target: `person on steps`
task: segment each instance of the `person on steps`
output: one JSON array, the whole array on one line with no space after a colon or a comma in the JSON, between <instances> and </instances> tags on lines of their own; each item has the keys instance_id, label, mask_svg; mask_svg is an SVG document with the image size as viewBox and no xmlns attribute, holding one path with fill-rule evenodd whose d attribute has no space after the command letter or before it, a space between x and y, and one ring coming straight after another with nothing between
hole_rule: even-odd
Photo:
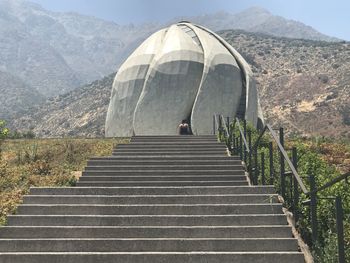
<instances>
[{"instance_id":1,"label":"person on steps","mask_svg":"<svg viewBox=\"0 0 350 263\"><path fill-rule=\"evenodd\" d=\"M188 135L190 134L189 127L189 126L186 120L182 120L181 124L178 127L178 131L179 135Z\"/></svg>"}]
</instances>

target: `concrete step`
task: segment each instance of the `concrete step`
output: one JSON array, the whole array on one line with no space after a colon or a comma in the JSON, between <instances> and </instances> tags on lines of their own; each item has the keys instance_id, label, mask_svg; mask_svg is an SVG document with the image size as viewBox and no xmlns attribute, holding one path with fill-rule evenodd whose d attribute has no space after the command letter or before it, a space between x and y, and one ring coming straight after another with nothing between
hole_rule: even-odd
<instances>
[{"instance_id":1,"label":"concrete step","mask_svg":"<svg viewBox=\"0 0 350 263\"><path fill-rule=\"evenodd\" d=\"M223 204L254 203L258 204L265 203L278 202L277 194L273 195L260 194L242 195L240 195L28 195L24 196L23 204L182 204L203 204L207 203L214 204Z\"/></svg>"},{"instance_id":2,"label":"concrete step","mask_svg":"<svg viewBox=\"0 0 350 263\"><path fill-rule=\"evenodd\" d=\"M170 140L162 139L158 140L154 139L138 139L136 140L132 140L131 139L130 144L139 144L143 143L154 144L181 144L185 143L204 144L213 144L217 143L218 144L222 144L215 139L176 139Z\"/></svg>"},{"instance_id":3,"label":"concrete step","mask_svg":"<svg viewBox=\"0 0 350 263\"><path fill-rule=\"evenodd\" d=\"M197 152L226 152L228 148L224 147L213 147L209 148L203 147L167 147L169 148L161 147L127 147L123 148L114 148L111 153L116 152L146 152L144 151L151 152L183 152L188 153L186 152L191 152L194 154Z\"/></svg>"},{"instance_id":4,"label":"concrete step","mask_svg":"<svg viewBox=\"0 0 350 263\"><path fill-rule=\"evenodd\" d=\"M181 138L174 138L170 140L165 138L132 138L130 141L130 143L139 142L153 142L157 143L162 142L192 142L211 143L215 142L219 143L219 141L215 138L201 138L187 137L183 137Z\"/></svg>"},{"instance_id":5,"label":"concrete step","mask_svg":"<svg viewBox=\"0 0 350 263\"><path fill-rule=\"evenodd\" d=\"M173 135L155 136L140 136L136 135L131 138L131 141L140 140L158 140L156 141L164 140L168 141L179 140L217 140L217 136L216 135L200 136L185 136Z\"/></svg>"},{"instance_id":6,"label":"concrete step","mask_svg":"<svg viewBox=\"0 0 350 263\"><path fill-rule=\"evenodd\" d=\"M119 149L132 147L137 148L172 148L176 147L183 148L208 148L206 149L215 148L227 148L226 143L210 142L205 143L197 142L192 142L185 141L181 142L162 142L133 142L125 144L118 144L114 146L114 148Z\"/></svg>"},{"instance_id":7,"label":"concrete step","mask_svg":"<svg viewBox=\"0 0 350 263\"><path fill-rule=\"evenodd\" d=\"M227 148L213 148L209 149L199 148L122 148L118 149L113 149L111 154L115 153L120 152L127 154L128 153L140 153L144 152L153 153L170 153L170 154L182 152L184 156L185 155L191 155L188 157L191 157L199 159L203 154L203 153L207 153L208 156L215 156L220 153L222 157L224 157L228 156L227 152L229 152Z\"/></svg>"},{"instance_id":8,"label":"concrete step","mask_svg":"<svg viewBox=\"0 0 350 263\"><path fill-rule=\"evenodd\" d=\"M188 170L186 171L199 170L215 170L218 174L222 170L238 170L244 172L242 165L229 164L221 165L188 165L190 164L184 165L131 165L117 164L113 165L107 164L109 165L97 166L90 166L90 165L85 167L85 171L92 170L124 170L131 171L135 170L144 171L148 171L152 170L153 171L157 170L168 171L180 170L181 171Z\"/></svg>"},{"instance_id":9,"label":"concrete step","mask_svg":"<svg viewBox=\"0 0 350 263\"><path fill-rule=\"evenodd\" d=\"M144 143L144 142L148 143L152 142L157 143L165 143L188 142L207 143L221 143L215 138L193 138L187 137L189 138L174 138L170 140L168 139L163 138L157 139L152 138L146 139L141 138L135 139L134 138L130 140L130 143Z\"/></svg>"},{"instance_id":10,"label":"concrete step","mask_svg":"<svg viewBox=\"0 0 350 263\"><path fill-rule=\"evenodd\" d=\"M171 166L178 165L184 165L184 166L192 164L195 165L231 165L241 165L241 161L237 160L230 159L222 160L166 160L161 160L163 159L157 160L152 159L140 160L127 159L125 160L111 159L107 159L105 160L89 160L87 163L88 166L92 166L115 165L133 165L138 166L143 165L141 166L154 165L167 165Z\"/></svg>"},{"instance_id":11,"label":"concrete step","mask_svg":"<svg viewBox=\"0 0 350 263\"><path fill-rule=\"evenodd\" d=\"M221 181L246 181L247 179L245 175L236 176L228 175L223 175L195 176L189 176L185 175L175 176L106 176L100 175L102 176L83 176L79 178L79 182L90 181L212 181L216 180Z\"/></svg>"},{"instance_id":12,"label":"concrete step","mask_svg":"<svg viewBox=\"0 0 350 263\"><path fill-rule=\"evenodd\" d=\"M237 161L241 162L238 156L231 156L224 155L220 156L189 156L185 157L179 156L160 156L162 157L156 156L117 156L97 157L93 157L88 161L123 161L121 160L130 161L152 161L159 162L174 161L178 162L182 161L186 162L197 161L228 161L226 160L233 161Z\"/></svg>"},{"instance_id":13,"label":"concrete step","mask_svg":"<svg viewBox=\"0 0 350 263\"><path fill-rule=\"evenodd\" d=\"M145 138L164 138L168 139L175 138L216 138L216 135L214 134L206 134L204 135L135 135L131 137L132 139Z\"/></svg>"},{"instance_id":14,"label":"concrete step","mask_svg":"<svg viewBox=\"0 0 350 263\"><path fill-rule=\"evenodd\" d=\"M162 139L156 140L158 139L132 139L130 142L130 144L139 143L156 143L158 144L165 143L163 144L167 143L171 144L172 142L173 144L180 143L195 143L208 144L219 143L217 144L221 143L219 142L215 139L194 139L188 138L190 139L176 139L170 140Z\"/></svg>"},{"instance_id":15,"label":"concrete step","mask_svg":"<svg viewBox=\"0 0 350 263\"><path fill-rule=\"evenodd\" d=\"M146 236L150 238L223 238L292 238L291 227L284 225L279 225L275 226L228 226L224 227L218 226L137 226L130 227L118 226L113 227L93 226L86 227L82 226L7 226L0 228L0 234L1 238L82 238L87 238L91 237L98 238L141 238Z\"/></svg>"},{"instance_id":16,"label":"concrete step","mask_svg":"<svg viewBox=\"0 0 350 263\"><path fill-rule=\"evenodd\" d=\"M39 195L117 195L186 195L209 195L232 194L260 194L275 195L275 191L273 186L211 186L203 187L205 186L189 187L156 187L153 186L149 187L115 187L111 188L97 187L91 187L87 188L83 187L32 187L30 190L30 194Z\"/></svg>"},{"instance_id":17,"label":"concrete step","mask_svg":"<svg viewBox=\"0 0 350 263\"><path fill-rule=\"evenodd\" d=\"M224 143L219 143L215 142L211 143L207 143L187 142L182 142L162 143L150 143L152 142L139 143L133 142L135 143L123 144L119 144L114 147L115 149L134 148L157 148L161 149L166 148L164 149L173 148L195 148L193 149L200 148L208 149L215 148L226 148L226 144Z\"/></svg>"},{"instance_id":18,"label":"concrete step","mask_svg":"<svg viewBox=\"0 0 350 263\"><path fill-rule=\"evenodd\" d=\"M8 225L11 226L89 226L246 226L287 225L286 215L282 214L248 214L246 215L240 214L234 215L12 215L8 216Z\"/></svg>"},{"instance_id":19,"label":"concrete step","mask_svg":"<svg viewBox=\"0 0 350 263\"><path fill-rule=\"evenodd\" d=\"M167 152L171 153L175 152L190 153L194 155L198 153L206 152L211 153L224 153L228 152L227 148L222 147L210 148L179 148L181 147L173 148L147 148L143 147L141 148L122 148L114 149L113 148L112 153L121 152L125 153L132 152L147 152L151 153L158 152Z\"/></svg>"},{"instance_id":20,"label":"concrete step","mask_svg":"<svg viewBox=\"0 0 350 263\"><path fill-rule=\"evenodd\" d=\"M132 137L131 136L130 141L143 139L144 140L155 140L153 139L159 140L163 140L172 141L177 139L190 140L217 140L217 136L215 135L208 135L204 136L196 135L197 136L189 135L166 135L162 136L156 135L146 135L144 136L140 135L136 135Z\"/></svg>"},{"instance_id":21,"label":"concrete step","mask_svg":"<svg viewBox=\"0 0 350 263\"><path fill-rule=\"evenodd\" d=\"M18 206L17 214L28 215L108 215L186 215L222 215L245 214L282 214L282 206L278 203L272 203L270 204L128 204L124 205L88 204L23 204Z\"/></svg>"},{"instance_id":22,"label":"concrete step","mask_svg":"<svg viewBox=\"0 0 350 263\"><path fill-rule=\"evenodd\" d=\"M193 156L194 154L198 156L206 156L204 157L213 156L228 156L228 153L223 151L224 152L199 152L195 153L185 152L187 153L181 152L151 152L153 153L147 152L126 152L128 153L122 152L114 152L113 151L112 156L120 156L136 158L144 156L152 157L156 157L160 158L176 156L180 156L185 158Z\"/></svg>"},{"instance_id":23,"label":"concrete step","mask_svg":"<svg viewBox=\"0 0 350 263\"><path fill-rule=\"evenodd\" d=\"M178 150L174 151L168 150L136 150L132 149L130 150L121 150L113 151L111 156L120 155L118 156L123 155L127 156L131 155L142 156L146 155L153 156L185 156L183 157L195 155L200 156L216 156L214 155L223 156L229 156L228 151L224 150Z\"/></svg>"},{"instance_id":24,"label":"concrete step","mask_svg":"<svg viewBox=\"0 0 350 263\"><path fill-rule=\"evenodd\" d=\"M7 262L16 263L62 263L62 258L65 263L95 263L99 262L108 263L143 263L147 262L158 263L172 262L170 263L199 262L222 263L242 262L247 263L274 263L278 262L289 263L304 263L305 261L302 253L298 252L216 252L206 252L143 252L107 252L103 253L91 252L65 253L67 252L57 253L48 252L46 253L41 252L33 253L0 253L0 262L3 263Z\"/></svg>"},{"instance_id":25,"label":"concrete step","mask_svg":"<svg viewBox=\"0 0 350 263\"><path fill-rule=\"evenodd\" d=\"M228 185L233 186L237 186L248 185L248 181L244 180L245 181L224 181L208 180L206 181L113 181L79 181L75 184L78 186L85 187L118 187L126 186L124 187L133 186L137 186L141 187L148 186L173 186L171 187L180 186L226 186Z\"/></svg>"},{"instance_id":26,"label":"concrete step","mask_svg":"<svg viewBox=\"0 0 350 263\"><path fill-rule=\"evenodd\" d=\"M179 144L177 145L190 144L194 144L211 145L215 144L219 145L223 144L215 140L174 140L170 141L164 140L133 140L128 144L155 144L159 145L166 144L174 145ZM116 144L115 146L117 146Z\"/></svg>"},{"instance_id":27,"label":"concrete step","mask_svg":"<svg viewBox=\"0 0 350 263\"><path fill-rule=\"evenodd\" d=\"M218 175L218 171L214 170L157 170L116 170L118 169L112 170L96 170L88 169L90 170L83 171L82 175L85 176L175 176L180 175L197 176L195 175L204 176L208 176L212 175L213 176ZM244 170L221 170L219 175L226 175L231 176L240 175L240 176L244 175Z\"/></svg>"},{"instance_id":28,"label":"concrete step","mask_svg":"<svg viewBox=\"0 0 350 263\"><path fill-rule=\"evenodd\" d=\"M127 145L132 146L152 146L169 147L176 146L176 145L188 147L197 146L209 146L207 147L214 146L222 146L226 147L226 143L214 141L191 141L185 140L187 141L153 141L135 142L133 141L129 143L125 144L118 144L114 146L119 147L126 147Z\"/></svg>"},{"instance_id":29,"label":"concrete step","mask_svg":"<svg viewBox=\"0 0 350 263\"><path fill-rule=\"evenodd\" d=\"M175 137L170 139L168 138L163 137L159 138L133 138L129 141L131 142L142 141L150 141L165 142L184 141L204 141L208 142L209 141L216 142L220 143L219 142L216 137L201 137L203 138L197 137L199 138L192 136L194 137L190 137L186 136L188 137Z\"/></svg>"},{"instance_id":30,"label":"concrete step","mask_svg":"<svg viewBox=\"0 0 350 263\"><path fill-rule=\"evenodd\" d=\"M180 238L160 238L156 239L146 238L100 239L95 238L91 239L0 239L0 252L14 252L18 251L23 252L183 252L206 251L227 252L270 251L297 251L298 248L296 239L290 238L249 238L245 239L239 238L216 238L212 239L202 238L199 239L195 238L188 239Z\"/></svg>"},{"instance_id":31,"label":"concrete step","mask_svg":"<svg viewBox=\"0 0 350 263\"><path fill-rule=\"evenodd\" d=\"M121 147L117 146L118 147L113 148L113 151L132 151L130 150L137 151L216 151L227 150L226 146L224 146L216 145L211 147L203 146L191 146L187 145L179 146L170 146L166 147L156 146L140 146L126 145L125 147Z\"/></svg>"}]
</instances>

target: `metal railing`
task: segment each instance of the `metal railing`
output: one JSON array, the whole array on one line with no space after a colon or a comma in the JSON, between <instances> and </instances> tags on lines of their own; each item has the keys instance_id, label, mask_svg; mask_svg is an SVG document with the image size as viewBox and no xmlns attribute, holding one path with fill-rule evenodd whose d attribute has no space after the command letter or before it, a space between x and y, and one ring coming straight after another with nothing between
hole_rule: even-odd
<instances>
[{"instance_id":1,"label":"metal railing","mask_svg":"<svg viewBox=\"0 0 350 263\"><path fill-rule=\"evenodd\" d=\"M309 199L303 203L310 206L311 214L311 219L312 239L314 244L317 244L318 240L318 229L317 210L318 200L321 199L331 200L335 202L336 221L336 225L338 252L338 263L346 263L345 253L344 228L343 219L344 215L343 210L342 199L340 196L332 197L321 198L317 196L317 192L318 193L342 181L343 180L347 180L348 177L350 177L350 171L328 182L321 187L317 187L315 177L312 175L309 176L310 186L310 190L308 193Z\"/></svg>"},{"instance_id":2,"label":"metal railing","mask_svg":"<svg viewBox=\"0 0 350 263\"><path fill-rule=\"evenodd\" d=\"M219 141L222 137L225 138L229 136L229 127L226 125L222 125L225 124L225 120L222 115L216 114L214 114L213 117L213 134L216 135L217 133ZM229 122L229 117L227 117L227 121Z\"/></svg>"},{"instance_id":3,"label":"metal railing","mask_svg":"<svg viewBox=\"0 0 350 263\"><path fill-rule=\"evenodd\" d=\"M307 190L301 176L298 173L298 155L296 146L291 148L291 159L284 146L284 130L280 127L278 135L270 125L266 124L259 134L253 145L251 129L247 130L247 121L235 118L232 124L227 117L227 123L222 115L218 117L217 127L219 138L225 141L232 154L239 155L249 175L250 183L254 185L263 184L267 183L276 186L276 189L283 198L284 204L293 213L295 222L297 224L302 212L301 205L310 205L310 223L312 238L312 246L316 246L318 242L318 233L317 204L320 199L317 195L317 193L328 188L337 183L350 177L350 172L340 176L320 187L316 187L315 178L311 175L307 178L311 190ZM325 199L335 200L336 220L336 227L338 247L338 263L345 263L345 251L343 221L343 209L341 196L329 197ZM276 177L274 163L275 159L274 152L274 145L278 151L278 155L279 176ZM262 139L267 132L271 134L269 142L262 142ZM268 149L268 156L262 151L259 156L258 152L259 146ZM299 198L302 193L308 200L301 203ZM266 156L268 159L268 174L266 174ZM286 167L290 169L287 172Z\"/></svg>"}]
</instances>

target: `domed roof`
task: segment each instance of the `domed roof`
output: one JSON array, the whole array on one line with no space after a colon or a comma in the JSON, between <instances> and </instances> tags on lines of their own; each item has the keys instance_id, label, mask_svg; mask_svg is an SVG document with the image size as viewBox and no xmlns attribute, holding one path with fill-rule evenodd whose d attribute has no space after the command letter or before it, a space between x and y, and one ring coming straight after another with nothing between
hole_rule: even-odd
<instances>
[{"instance_id":1,"label":"domed roof","mask_svg":"<svg viewBox=\"0 0 350 263\"><path fill-rule=\"evenodd\" d=\"M110 102L107 114L105 131L107 137L127 137L133 135L170 135L177 134L177 128L182 119L188 119L191 124L192 132L199 135L212 133L212 115L217 114L233 117L237 116L245 118L253 124L257 126L258 116L262 119L255 83L250 67L240 54L223 39L206 28L186 22L180 22L153 34L138 47L121 66L114 80Z\"/></svg>"}]
</instances>

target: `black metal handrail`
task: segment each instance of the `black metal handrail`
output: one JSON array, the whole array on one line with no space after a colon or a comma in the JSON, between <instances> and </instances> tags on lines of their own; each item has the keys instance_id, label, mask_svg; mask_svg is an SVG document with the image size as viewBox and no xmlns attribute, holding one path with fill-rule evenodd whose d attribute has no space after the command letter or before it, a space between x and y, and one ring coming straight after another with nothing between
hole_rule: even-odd
<instances>
[{"instance_id":1,"label":"black metal handrail","mask_svg":"<svg viewBox=\"0 0 350 263\"><path fill-rule=\"evenodd\" d=\"M300 176L297 171L289 157L281 143L278 139L277 135L276 134L269 124L266 125L267 128L270 132L280 151L287 163L294 177L295 178L304 194L308 195L309 193L306 188L302 181ZM265 128L264 131L263 130L262 135L266 130Z\"/></svg>"},{"instance_id":2,"label":"black metal handrail","mask_svg":"<svg viewBox=\"0 0 350 263\"><path fill-rule=\"evenodd\" d=\"M214 114L213 117L213 132L214 136L216 134L216 130L218 130L218 134L220 138L221 135L223 131L224 132L224 136L225 138L229 137L229 130L227 125L222 125L225 124L225 120L223 116L224 115L218 114ZM227 121L229 124L229 117L227 117Z\"/></svg>"},{"instance_id":3,"label":"black metal handrail","mask_svg":"<svg viewBox=\"0 0 350 263\"><path fill-rule=\"evenodd\" d=\"M343 174L328 182L322 186L317 188L314 190L309 192L309 194L315 194L326 189L343 180L347 180L348 177L350 177L350 172L346 172L348 173Z\"/></svg>"},{"instance_id":4,"label":"black metal handrail","mask_svg":"<svg viewBox=\"0 0 350 263\"><path fill-rule=\"evenodd\" d=\"M229 136L229 134L228 130L227 125L222 125L223 127L224 133L225 131L226 138L230 137ZM219 115L221 125L223 123L225 123L225 119L224 119L223 115Z\"/></svg>"},{"instance_id":5,"label":"black metal handrail","mask_svg":"<svg viewBox=\"0 0 350 263\"><path fill-rule=\"evenodd\" d=\"M289 157L275 132L269 124L266 124L261 132L258 137L253 147L249 148L246 137L240 124L240 120L236 117L236 122L241 136L246 150L249 155L249 159L253 155L251 154L255 152L258 146L261 139L267 130L271 133L272 137L277 145L279 149L280 152L290 168L293 175L300 187L304 194L308 195L309 194L297 171Z\"/></svg>"},{"instance_id":6,"label":"black metal handrail","mask_svg":"<svg viewBox=\"0 0 350 263\"><path fill-rule=\"evenodd\" d=\"M245 151L248 153L252 152L251 151L247 141L245 133L240 124L240 120L237 118L236 117L236 121L239 131L241 137L242 135L242 139L245 147Z\"/></svg>"},{"instance_id":7,"label":"black metal handrail","mask_svg":"<svg viewBox=\"0 0 350 263\"><path fill-rule=\"evenodd\" d=\"M312 240L315 245L318 241L318 230L317 207L317 199L327 199L334 200L335 202L336 222L338 250L338 263L346 263L345 252L345 243L343 219L343 212L342 199L340 196L332 197L321 198L317 197L317 193L322 191L326 189L343 180L346 180L350 175L350 171L328 182L322 186L317 188L316 185L314 176L312 174L309 178L310 184L310 191L309 193L310 199L303 202L305 204L310 206L312 236Z\"/></svg>"},{"instance_id":8,"label":"black metal handrail","mask_svg":"<svg viewBox=\"0 0 350 263\"><path fill-rule=\"evenodd\" d=\"M283 128L279 128L279 137L269 124L266 124L259 134L252 147L251 141L252 137L250 129L247 132L247 123L243 119L243 129L238 118L234 118L232 130L230 127L228 116L227 127L221 127L225 122L223 116L219 116L220 121L217 127L221 132L224 128L225 133L224 135L228 148L235 153L239 153L241 159L244 163L248 172L252 184L259 184L259 173L261 173L261 179L260 183L265 184L265 160L264 151L260 152L262 160L258 160L258 148L265 133L269 131L273 140L271 141L268 144L270 164L269 162L270 179L269 183L274 184L275 179L274 168L273 141L276 143L279 154L280 174L279 182L276 185L280 191L285 203L293 213L296 224L299 220L299 216L303 215L300 204L306 204L310 205L310 222L312 238L312 245L318 244L318 230L317 207L318 199L324 199L317 196L317 193L330 187L350 177L350 172L342 175L328 182L324 185L320 187L316 187L315 179L313 175L308 176L310 191L307 190L297 170L298 164L297 147L292 147L292 158L289 157L284 146L284 132ZM338 246L338 263L345 263L345 254L343 220L343 210L341 196L325 198L335 200L336 222L336 226ZM300 195L299 188L306 197L310 197L308 201L300 203ZM237 123L239 138L236 137L234 129ZM285 171L285 160L289 167L291 171ZM287 182L287 177L291 180ZM231 131L231 134L226 132Z\"/></svg>"},{"instance_id":9,"label":"black metal handrail","mask_svg":"<svg viewBox=\"0 0 350 263\"><path fill-rule=\"evenodd\" d=\"M217 116L215 113L213 116L213 132L214 136L216 133L216 131L217 129L220 135L220 126L217 120Z\"/></svg>"}]
</instances>

